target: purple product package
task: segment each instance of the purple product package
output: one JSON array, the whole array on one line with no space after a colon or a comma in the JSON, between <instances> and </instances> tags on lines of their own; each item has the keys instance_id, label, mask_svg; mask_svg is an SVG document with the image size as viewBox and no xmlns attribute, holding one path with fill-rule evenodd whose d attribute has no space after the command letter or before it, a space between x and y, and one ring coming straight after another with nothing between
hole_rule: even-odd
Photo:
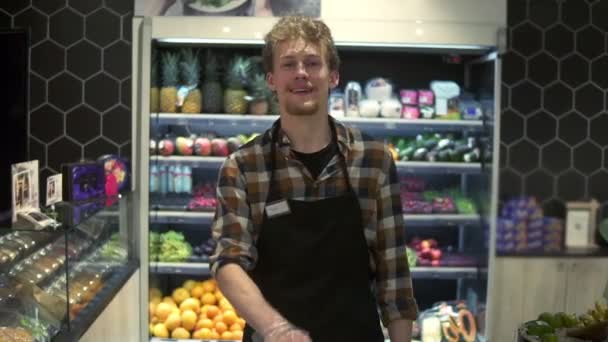
<instances>
[{"instance_id":1,"label":"purple product package","mask_svg":"<svg viewBox=\"0 0 608 342\"><path fill-rule=\"evenodd\" d=\"M418 93L416 90L402 89L400 92L401 103L404 105L409 105L416 106L418 103Z\"/></svg>"},{"instance_id":2,"label":"purple product package","mask_svg":"<svg viewBox=\"0 0 608 342\"><path fill-rule=\"evenodd\" d=\"M105 178L103 164L96 162L83 162L79 163L64 164L62 168L64 192L65 201L87 201L104 197L105 193Z\"/></svg>"},{"instance_id":3,"label":"purple product package","mask_svg":"<svg viewBox=\"0 0 608 342\"><path fill-rule=\"evenodd\" d=\"M429 90L419 90L418 93L418 105L421 106L433 106L434 104L434 95L433 91Z\"/></svg>"},{"instance_id":4,"label":"purple product package","mask_svg":"<svg viewBox=\"0 0 608 342\"><path fill-rule=\"evenodd\" d=\"M59 216L60 221L69 226L74 226L79 224L101 210L105 207L105 203L103 199L94 199L89 201L83 202L63 202L59 203L57 209Z\"/></svg>"},{"instance_id":5,"label":"purple product package","mask_svg":"<svg viewBox=\"0 0 608 342\"><path fill-rule=\"evenodd\" d=\"M420 109L416 106L404 105L402 109L401 117L404 119L414 120L420 118Z\"/></svg>"}]
</instances>

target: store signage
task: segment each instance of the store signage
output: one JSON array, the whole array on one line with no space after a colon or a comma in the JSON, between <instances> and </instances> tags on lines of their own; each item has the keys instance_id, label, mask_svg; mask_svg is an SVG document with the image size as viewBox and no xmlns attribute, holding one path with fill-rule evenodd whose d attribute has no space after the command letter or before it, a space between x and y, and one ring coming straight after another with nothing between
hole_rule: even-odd
<instances>
[{"instance_id":1,"label":"store signage","mask_svg":"<svg viewBox=\"0 0 608 342\"><path fill-rule=\"evenodd\" d=\"M38 210L39 207L38 178L39 167L38 160L32 160L34 161L25 162L12 165L11 169L12 179L12 223L16 222L18 214L31 211L32 210Z\"/></svg>"},{"instance_id":2,"label":"store signage","mask_svg":"<svg viewBox=\"0 0 608 342\"><path fill-rule=\"evenodd\" d=\"M262 17L283 16L291 14L295 14L314 17L320 17L321 0L135 0L135 15L140 16L249 16Z\"/></svg>"},{"instance_id":3,"label":"store signage","mask_svg":"<svg viewBox=\"0 0 608 342\"><path fill-rule=\"evenodd\" d=\"M567 248L576 248L595 247L596 220L597 212L599 205L598 201L593 200L588 202L568 202L567 205L566 229L565 244Z\"/></svg>"}]
</instances>

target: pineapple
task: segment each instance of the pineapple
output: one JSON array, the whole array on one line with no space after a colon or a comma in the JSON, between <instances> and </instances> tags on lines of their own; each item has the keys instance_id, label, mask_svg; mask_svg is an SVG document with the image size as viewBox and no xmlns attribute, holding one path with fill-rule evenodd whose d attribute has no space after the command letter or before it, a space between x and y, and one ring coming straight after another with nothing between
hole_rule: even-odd
<instances>
[{"instance_id":1,"label":"pineapple","mask_svg":"<svg viewBox=\"0 0 608 342\"><path fill-rule=\"evenodd\" d=\"M250 110L251 114L260 115L264 115L268 113L269 107L269 99L271 94L266 82L265 74L257 74L252 78L251 91L252 89L251 95Z\"/></svg>"},{"instance_id":2,"label":"pineapple","mask_svg":"<svg viewBox=\"0 0 608 342\"><path fill-rule=\"evenodd\" d=\"M186 48L182 50L182 60L180 64L181 79L185 82L185 86L188 90L188 92L184 99L182 106L182 113L201 113L202 99L201 91L198 87L200 79L200 66L198 58L198 53L193 52L192 48Z\"/></svg>"},{"instance_id":3,"label":"pineapple","mask_svg":"<svg viewBox=\"0 0 608 342\"><path fill-rule=\"evenodd\" d=\"M243 89L248 85L251 66L251 62L247 59L236 55L231 62L227 71L226 80L227 88L224 93L224 109L226 113L233 114L244 114L247 110L247 99L246 101L247 92Z\"/></svg>"},{"instance_id":4,"label":"pineapple","mask_svg":"<svg viewBox=\"0 0 608 342\"><path fill-rule=\"evenodd\" d=\"M158 76L158 61L156 49L153 48L151 58L151 77L150 100L150 113L155 113L159 111L159 99Z\"/></svg>"},{"instance_id":5,"label":"pineapple","mask_svg":"<svg viewBox=\"0 0 608 342\"><path fill-rule=\"evenodd\" d=\"M162 112L175 113L177 112L177 104L178 100L177 95L178 73L178 65L179 59L177 54L167 51L162 54L162 87L160 91L160 108Z\"/></svg>"},{"instance_id":6,"label":"pineapple","mask_svg":"<svg viewBox=\"0 0 608 342\"><path fill-rule=\"evenodd\" d=\"M205 100L203 104L203 111L206 113L219 113L222 111L223 103L223 97L222 99L223 92L222 87L219 81L218 64L215 56L211 54L210 50L208 50L206 65L205 66L205 79L202 87L203 97Z\"/></svg>"}]
</instances>

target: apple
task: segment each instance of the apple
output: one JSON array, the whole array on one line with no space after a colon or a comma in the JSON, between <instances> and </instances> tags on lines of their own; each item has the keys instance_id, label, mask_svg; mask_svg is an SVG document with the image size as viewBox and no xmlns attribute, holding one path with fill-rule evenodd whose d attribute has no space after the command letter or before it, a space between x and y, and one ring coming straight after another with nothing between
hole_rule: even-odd
<instances>
[{"instance_id":1,"label":"apple","mask_svg":"<svg viewBox=\"0 0 608 342\"><path fill-rule=\"evenodd\" d=\"M422 248L420 254L420 255L422 258L431 259L432 251L430 248Z\"/></svg>"},{"instance_id":2,"label":"apple","mask_svg":"<svg viewBox=\"0 0 608 342\"><path fill-rule=\"evenodd\" d=\"M199 156L207 156L211 155L211 142L208 138L204 137L199 137L195 139L194 144L194 153Z\"/></svg>"},{"instance_id":3,"label":"apple","mask_svg":"<svg viewBox=\"0 0 608 342\"><path fill-rule=\"evenodd\" d=\"M438 260L432 260L431 262L431 266L440 266L440 261Z\"/></svg>"},{"instance_id":4,"label":"apple","mask_svg":"<svg viewBox=\"0 0 608 342\"><path fill-rule=\"evenodd\" d=\"M430 244L429 240L424 240L419 244L421 245L421 249L427 249L431 248L431 242Z\"/></svg>"},{"instance_id":5,"label":"apple","mask_svg":"<svg viewBox=\"0 0 608 342\"><path fill-rule=\"evenodd\" d=\"M165 138L158 143L158 149L160 154L164 156L169 156L173 154L175 150L175 145L171 139Z\"/></svg>"},{"instance_id":6,"label":"apple","mask_svg":"<svg viewBox=\"0 0 608 342\"><path fill-rule=\"evenodd\" d=\"M440 260L442 255L442 254L441 250L437 249L433 249L431 252L431 258L434 260Z\"/></svg>"},{"instance_id":7,"label":"apple","mask_svg":"<svg viewBox=\"0 0 608 342\"><path fill-rule=\"evenodd\" d=\"M228 156L229 154L229 150L227 142L225 139L217 138L211 140L212 152L213 156Z\"/></svg>"},{"instance_id":8,"label":"apple","mask_svg":"<svg viewBox=\"0 0 608 342\"><path fill-rule=\"evenodd\" d=\"M149 154L152 155L156 155L158 154L157 147L157 142L155 140L151 139L150 142L150 147Z\"/></svg>"},{"instance_id":9,"label":"apple","mask_svg":"<svg viewBox=\"0 0 608 342\"><path fill-rule=\"evenodd\" d=\"M191 138L183 137L178 137L176 140L176 146L178 154L182 155L183 156L189 156L193 154L194 146L193 141Z\"/></svg>"},{"instance_id":10,"label":"apple","mask_svg":"<svg viewBox=\"0 0 608 342\"><path fill-rule=\"evenodd\" d=\"M232 153L236 151L241 145L241 142L239 138L237 137L229 137L227 141L229 152Z\"/></svg>"}]
</instances>

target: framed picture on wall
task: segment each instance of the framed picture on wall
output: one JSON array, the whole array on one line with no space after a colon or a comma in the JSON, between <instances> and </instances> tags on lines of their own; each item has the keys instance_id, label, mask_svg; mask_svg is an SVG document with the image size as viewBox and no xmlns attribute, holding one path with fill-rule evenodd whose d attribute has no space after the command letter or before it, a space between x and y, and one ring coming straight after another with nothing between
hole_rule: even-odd
<instances>
[{"instance_id":1,"label":"framed picture on wall","mask_svg":"<svg viewBox=\"0 0 608 342\"><path fill-rule=\"evenodd\" d=\"M16 222L19 213L39 209L38 164L38 160L25 162L12 165L12 191L12 223Z\"/></svg>"},{"instance_id":2,"label":"framed picture on wall","mask_svg":"<svg viewBox=\"0 0 608 342\"><path fill-rule=\"evenodd\" d=\"M568 202L566 205L567 209L566 222L566 229L565 244L566 248L574 248L597 247L595 241L595 237L597 226L596 220L597 218L597 211L599 207L599 204L595 199L588 202Z\"/></svg>"}]
</instances>

